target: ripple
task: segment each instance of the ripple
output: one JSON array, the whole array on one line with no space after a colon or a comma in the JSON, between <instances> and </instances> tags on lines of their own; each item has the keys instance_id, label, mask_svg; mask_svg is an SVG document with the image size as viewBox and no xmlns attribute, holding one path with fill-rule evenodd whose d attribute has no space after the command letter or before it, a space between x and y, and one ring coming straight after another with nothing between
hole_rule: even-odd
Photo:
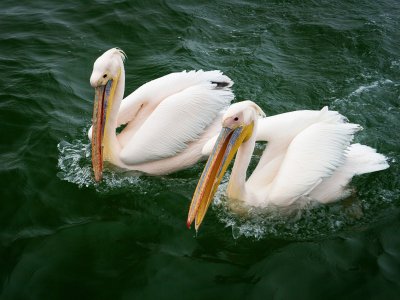
<instances>
[{"instance_id":1,"label":"ripple","mask_svg":"<svg viewBox=\"0 0 400 300\"><path fill-rule=\"evenodd\" d=\"M231 228L232 232L232 238L237 239L243 237L258 240L266 238L277 238L287 240L300 240L323 239L342 232L368 226L378 220L385 211L395 206L394 200L400 195L400 189L395 189L389 190L385 189L381 189L377 192L372 188L369 190L360 189L359 193L353 190L353 194L348 198L337 202L325 205L310 201L302 207L294 207L289 209L285 209L274 207L266 209L261 209L257 207L244 207L239 204L231 203L225 195L229 174L224 179L216 194L212 207L219 221L227 228Z\"/></svg>"},{"instance_id":2,"label":"ripple","mask_svg":"<svg viewBox=\"0 0 400 300\"><path fill-rule=\"evenodd\" d=\"M93 187L100 192L108 192L112 190L124 188L126 187L135 188L136 191L140 191L146 193L149 187L145 180L142 180L139 176L135 175L130 172L126 173L111 169L104 172L102 181L99 183L95 182L92 174L91 155L91 145L89 141L87 142L78 139L71 142L65 141L61 141L57 146L59 152L58 167L60 170L57 175L61 179L77 185L81 188L86 187Z\"/></svg>"},{"instance_id":3,"label":"ripple","mask_svg":"<svg viewBox=\"0 0 400 300\"><path fill-rule=\"evenodd\" d=\"M65 141L61 141L57 146L59 153L58 166L61 171L56 175L61 179L76 184L80 187L89 187L95 183L92 178L91 171L91 166L87 162L90 157L90 143L84 143L80 140L76 140L71 143Z\"/></svg>"},{"instance_id":4,"label":"ripple","mask_svg":"<svg viewBox=\"0 0 400 300\"><path fill-rule=\"evenodd\" d=\"M392 81L388 79L383 79L385 80L375 81L373 83L366 85L362 85L354 91L349 95L350 97L353 96L358 95L362 93L376 88L387 84L393 84L393 81Z\"/></svg>"},{"instance_id":5,"label":"ripple","mask_svg":"<svg viewBox=\"0 0 400 300\"><path fill-rule=\"evenodd\" d=\"M128 188L132 192L143 194L153 194L168 190L178 190L191 198L191 191L190 186L194 190L198 177L198 173L201 171L199 166L193 166L193 167L170 175L162 176L147 176L134 171L123 171L108 165L103 172L103 180L99 183L95 182L92 174L91 155L91 145L89 141L83 142L80 138L70 142L63 140L57 146L59 154L58 159L58 165L59 171L57 175L60 179L77 185L80 188L92 188L101 193L107 193L115 191L120 192Z\"/></svg>"}]
</instances>

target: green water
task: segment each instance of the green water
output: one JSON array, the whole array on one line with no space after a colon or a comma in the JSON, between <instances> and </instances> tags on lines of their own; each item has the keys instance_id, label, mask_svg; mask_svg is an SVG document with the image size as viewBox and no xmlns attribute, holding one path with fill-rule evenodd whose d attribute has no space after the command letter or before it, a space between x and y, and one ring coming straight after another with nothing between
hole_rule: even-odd
<instances>
[{"instance_id":1,"label":"green water","mask_svg":"<svg viewBox=\"0 0 400 300\"><path fill-rule=\"evenodd\" d=\"M400 4L397 0L375 1L110 1L16 1L2 0L0 8L0 180L0 299L400 299L400 294L400 134ZM100 185L93 184L90 172L90 148L86 136L91 120L93 92L88 82L93 62L104 51L117 45L127 53L126 70L128 92L152 79L170 72L191 69L220 69L235 81L234 90L237 100L250 99L256 102L270 115L298 109L319 109L326 105L364 127L355 140L373 147L388 156L391 167L387 170L358 177L352 182L356 192L350 199L327 206L308 209L295 218L283 219L254 214L248 219L241 218L229 211L220 192L198 235L185 227L188 205L203 167L202 162L187 170L165 177L135 177L109 171ZM257 158L263 149L261 144L255 153Z\"/></svg>"}]
</instances>

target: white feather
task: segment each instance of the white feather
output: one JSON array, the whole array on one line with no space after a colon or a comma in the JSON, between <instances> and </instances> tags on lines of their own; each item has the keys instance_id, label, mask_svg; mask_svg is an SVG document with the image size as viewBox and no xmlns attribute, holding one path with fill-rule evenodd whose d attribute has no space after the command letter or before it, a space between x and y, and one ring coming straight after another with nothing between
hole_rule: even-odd
<instances>
[{"instance_id":1,"label":"white feather","mask_svg":"<svg viewBox=\"0 0 400 300\"><path fill-rule=\"evenodd\" d=\"M310 198L315 199L322 203L327 203L338 200L347 196L348 196L350 191L347 186L353 176L383 170L389 167L389 165L385 156L376 152L376 150L368 146L362 145L357 143L349 146L347 150L345 163L334 172L330 177L323 180L321 184L316 187L310 194Z\"/></svg>"},{"instance_id":2,"label":"white feather","mask_svg":"<svg viewBox=\"0 0 400 300\"><path fill-rule=\"evenodd\" d=\"M279 171L271 184L270 191L268 197L269 201L283 205L289 205L302 196L306 195L318 185L323 179L332 175L336 169L344 164L345 158L345 151L353 138L354 133L361 128L355 124L332 124L320 122L308 127L295 137L290 144L280 167Z\"/></svg>"},{"instance_id":3,"label":"white feather","mask_svg":"<svg viewBox=\"0 0 400 300\"><path fill-rule=\"evenodd\" d=\"M182 91L189 87L201 84L215 82L227 82L226 90L233 85L233 81L219 70L207 71L200 70L198 71L186 71L171 73L161 77L145 83L125 98L123 100L118 115L118 125L126 124L135 118L137 111L137 105L150 102L155 106L157 105L166 98Z\"/></svg>"},{"instance_id":4,"label":"white feather","mask_svg":"<svg viewBox=\"0 0 400 300\"><path fill-rule=\"evenodd\" d=\"M221 110L229 104L233 97L232 91L224 89L215 89L215 85L210 83L203 83L201 84L189 87L180 92L170 96L163 100L143 124L134 136L129 141L122 150L120 156L122 161L126 164L137 164L169 157L181 152L193 141L197 140L200 136L218 115Z\"/></svg>"}]
</instances>

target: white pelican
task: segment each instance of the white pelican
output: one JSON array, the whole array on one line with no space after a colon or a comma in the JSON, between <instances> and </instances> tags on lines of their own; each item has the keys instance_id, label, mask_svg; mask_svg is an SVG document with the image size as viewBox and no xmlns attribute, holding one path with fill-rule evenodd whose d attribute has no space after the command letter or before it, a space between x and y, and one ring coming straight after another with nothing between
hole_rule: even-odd
<instances>
[{"instance_id":1,"label":"white pelican","mask_svg":"<svg viewBox=\"0 0 400 300\"><path fill-rule=\"evenodd\" d=\"M228 184L226 194L230 201L242 201L243 205L264 208L270 205L280 207L289 207L311 199L325 204L350 195L346 187L354 175L382 170L389 167L385 157L366 145L351 144L354 133L361 129L360 125L348 123L342 115L325 107L320 111L302 110L259 119L265 113L252 101L244 101L232 105L223 116L222 128L196 189L190 206L187 223L188 227L195 219L195 228L198 229L221 180L230 162L237 153ZM255 145L255 140L266 140L268 144L256 168L246 182L246 174Z\"/></svg>"},{"instance_id":2,"label":"white pelican","mask_svg":"<svg viewBox=\"0 0 400 300\"><path fill-rule=\"evenodd\" d=\"M95 95L93 117L93 125L88 134L92 142L92 162L96 182L102 178L103 160L122 169L135 170L154 175L167 174L194 164L204 156L202 152L203 145L214 135L218 133L220 127L221 111L229 105L234 96L230 88L233 82L219 71L196 71L172 73L144 84L128 96L122 101L124 92L125 78L124 63L125 53L116 47L107 51L95 61L90 80L91 85L95 90ZM123 124L128 124L117 136L116 129Z\"/></svg>"}]
</instances>

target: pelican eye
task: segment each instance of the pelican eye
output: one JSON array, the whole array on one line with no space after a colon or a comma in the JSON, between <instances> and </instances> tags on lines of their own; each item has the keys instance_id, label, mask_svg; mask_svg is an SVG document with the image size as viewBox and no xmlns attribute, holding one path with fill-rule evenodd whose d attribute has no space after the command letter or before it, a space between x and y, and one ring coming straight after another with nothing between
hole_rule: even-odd
<instances>
[{"instance_id":1,"label":"pelican eye","mask_svg":"<svg viewBox=\"0 0 400 300\"><path fill-rule=\"evenodd\" d=\"M104 73L103 78L106 78L107 76L107 74L105 74Z\"/></svg>"},{"instance_id":2,"label":"pelican eye","mask_svg":"<svg viewBox=\"0 0 400 300\"><path fill-rule=\"evenodd\" d=\"M238 119L240 118L236 117L235 116L234 121L238 121Z\"/></svg>"}]
</instances>

